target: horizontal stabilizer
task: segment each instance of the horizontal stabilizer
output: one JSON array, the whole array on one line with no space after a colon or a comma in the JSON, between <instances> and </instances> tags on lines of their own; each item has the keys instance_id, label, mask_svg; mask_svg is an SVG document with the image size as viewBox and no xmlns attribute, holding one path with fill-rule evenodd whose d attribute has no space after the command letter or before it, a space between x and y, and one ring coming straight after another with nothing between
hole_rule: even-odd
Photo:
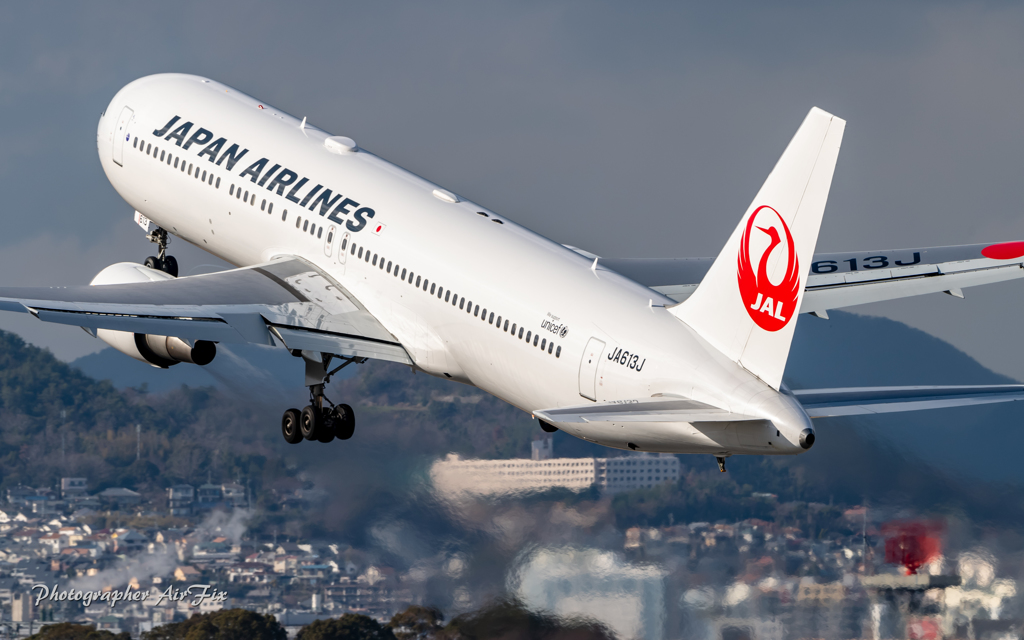
<instances>
[{"instance_id":1,"label":"horizontal stabilizer","mask_svg":"<svg viewBox=\"0 0 1024 640\"><path fill-rule=\"evenodd\" d=\"M811 418L831 417L890 413L1017 401L1024 400L1024 385L992 385L988 386L931 386L875 387L803 390L792 392Z\"/></svg>"},{"instance_id":2,"label":"horizontal stabilizer","mask_svg":"<svg viewBox=\"0 0 1024 640\"><path fill-rule=\"evenodd\" d=\"M683 398L656 397L625 401L601 403L536 411L534 415L546 421L554 423L633 422L725 422L755 420L761 419L752 416L734 413L700 402Z\"/></svg>"},{"instance_id":3,"label":"horizontal stabilizer","mask_svg":"<svg viewBox=\"0 0 1024 640\"><path fill-rule=\"evenodd\" d=\"M816 253L807 267L807 283L800 310L803 314L823 311L920 295L950 291L1016 279L1024 278L1024 242L1005 242L953 246L836 253ZM625 259L601 258L601 264L678 302L686 300L696 289L713 264L713 258L657 259Z\"/></svg>"}]
</instances>

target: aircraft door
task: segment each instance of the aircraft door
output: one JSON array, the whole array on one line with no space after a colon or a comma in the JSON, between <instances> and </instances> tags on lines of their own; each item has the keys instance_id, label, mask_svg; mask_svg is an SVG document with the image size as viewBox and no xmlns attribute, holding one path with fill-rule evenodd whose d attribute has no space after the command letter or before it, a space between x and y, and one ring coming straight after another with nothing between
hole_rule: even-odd
<instances>
[{"instance_id":1,"label":"aircraft door","mask_svg":"<svg viewBox=\"0 0 1024 640\"><path fill-rule=\"evenodd\" d=\"M333 249L333 244L335 233L335 226L329 226L328 231L326 238L324 247L325 255L329 257L332 255Z\"/></svg>"},{"instance_id":2,"label":"aircraft door","mask_svg":"<svg viewBox=\"0 0 1024 640\"><path fill-rule=\"evenodd\" d=\"M120 115L116 123L113 137L112 156L113 161L119 166L123 166L123 149L128 137L128 126L134 114L133 110L126 106L122 110Z\"/></svg>"},{"instance_id":3,"label":"aircraft door","mask_svg":"<svg viewBox=\"0 0 1024 640\"><path fill-rule=\"evenodd\" d=\"M588 342L582 358L579 373L579 393L583 397L596 402L596 382L598 366L605 347L605 343L597 338L591 338Z\"/></svg>"},{"instance_id":4,"label":"aircraft door","mask_svg":"<svg viewBox=\"0 0 1024 640\"><path fill-rule=\"evenodd\" d=\"M344 265L346 260L347 252L348 247L350 242L350 233L346 232L342 235L341 243L337 255L337 260L339 264Z\"/></svg>"}]
</instances>

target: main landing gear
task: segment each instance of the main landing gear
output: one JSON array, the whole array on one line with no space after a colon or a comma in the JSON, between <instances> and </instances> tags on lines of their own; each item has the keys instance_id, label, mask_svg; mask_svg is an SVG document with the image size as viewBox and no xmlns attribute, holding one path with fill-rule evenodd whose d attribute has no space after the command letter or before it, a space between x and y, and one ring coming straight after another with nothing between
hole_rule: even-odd
<instances>
[{"instance_id":1,"label":"main landing gear","mask_svg":"<svg viewBox=\"0 0 1024 640\"><path fill-rule=\"evenodd\" d=\"M313 352L303 351L292 354L303 357L306 363L306 383L310 390L310 404L301 410L293 408L286 410L282 417L282 434L286 442L296 445L304 440L328 443L335 439L348 440L354 435L355 419L353 409L347 404L334 405L324 394L324 387L333 375L350 364L365 362L366 358L341 358L344 362L328 373L327 368L334 357L330 354L320 354Z\"/></svg>"},{"instance_id":2,"label":"main landing gear","mask_svg":"<svg viewBox=\"0 0 1024 640\"><path fill-rule=\"evenodd\" d=\"M174 277L178 277L178 265L176 260L173 256L165 255L169 242L168 233L163 229L158 227L146 236L148 240L158 245L158 256L148 256L144 262L144 266L153 269L163 271Z\"/></svg>"}]
</instances>

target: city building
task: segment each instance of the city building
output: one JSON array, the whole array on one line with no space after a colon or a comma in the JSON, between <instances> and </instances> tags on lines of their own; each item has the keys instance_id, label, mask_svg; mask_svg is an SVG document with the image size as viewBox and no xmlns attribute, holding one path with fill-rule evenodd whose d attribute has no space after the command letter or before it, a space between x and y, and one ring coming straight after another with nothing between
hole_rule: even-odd
<instances>
[{"instance_id":1,"label":"city building","mask_svg":"<svg viewBox=\"0 0 1024 640\"><path fill-rule=\"evenodd\" d=\"M221 504L222 500L222 489L220 485L208 484L204 484L197 490L195 506L199 510L207 509L211 509Z\"/></svg>"},{"instance_id":2,"label":"city building","mask_svg":"<svg viewBox=\"0 0 1024 640\"><path fill-rule=\"evenodd\" d=\"M657 566L631 564L615 553L593 549L566 548L540 548L525 560L515 573L515 593L530 609L549 612L561 618L588 617L604 623L620 638L643 638L647 640L661 640L664 636L665 572Z\"/></svg>"},{"instance_id":3,"label":"city building","mask_svg":"<svg viewBox=\"0 0 1024 640\"><path fill-rule=\"evenodd\" d=\"M78 478L66 477L61 479L61 497L66 500L72 498L82 497L86 495L87 491L87 478Z\"/></svg>"},{"instance_id":4,"label":"city building","mask_svg":"<svg viewBox=\"0 0 1024 640\"><path fill-rule=\"evenodd\" d=\"M221 484L221 490L222 500L232 507L240 508L244 508L248 506L247 495L246 489L242 485L234 483Z\"/></svg>"},{"instance_id":5,"label":"city building","mask_svg":"<svg viewBox=\"0 0 1024 640\"><path fill-rule=\"evenodd\" d=\"M185 484L171 486L168 490L168 504L171 516L191 516L193 503L195 499L195 490L193 486Z\"/></svg>"},{"instance_id":6,"label":"city building","mask_svg":"<svg viewBox=\"0 0 1024 640\"><path fill-rule=\"evenodd\" d=\"M675 482L680 478L681 466L677 456L668 454L633 453L613 458L554 458L551 438L532 442L532 459L483 460L477 459L464 459L450 453L445 460L439 460L432 465L430 473L435 489L443 495L471 494L486 495L542 490L559 487L581 492L596 484L603 493L612 493L656 486L665 482Z\"/></svg>"}]
</instances>

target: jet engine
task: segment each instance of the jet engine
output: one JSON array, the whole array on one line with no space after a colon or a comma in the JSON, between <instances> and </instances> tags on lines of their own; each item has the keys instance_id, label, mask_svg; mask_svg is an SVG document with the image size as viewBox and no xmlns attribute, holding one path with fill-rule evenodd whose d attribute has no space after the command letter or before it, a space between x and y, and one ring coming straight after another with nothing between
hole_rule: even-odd
<instances>
[{"instance_id":1,"label":"jet engine","mask_svg":"<svg viewBox=\"0 0 1024 640\"><path fill-rule=\"evenodd\" d=\"M95 335L113 348L135 359L160 368L165 368L181 362L205 365L211 363L216 354L216 347L213 342L198 340L192 344L176 337L154 335L102 329L97 329ZM172 275L134 263L123 262L108 266L93 278L89 285L97 286L143 282L173 279Z\"/></svg>"}]
</instances>

